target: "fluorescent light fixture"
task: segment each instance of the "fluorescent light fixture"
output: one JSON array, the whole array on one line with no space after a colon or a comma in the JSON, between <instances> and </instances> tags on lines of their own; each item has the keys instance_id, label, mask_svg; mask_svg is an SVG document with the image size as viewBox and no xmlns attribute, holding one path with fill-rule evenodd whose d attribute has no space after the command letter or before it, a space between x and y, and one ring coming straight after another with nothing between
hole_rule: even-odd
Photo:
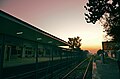
<instances>
[{"instance_id":1,"label":"fluorescent light fixture","mask_svg":"<svg viewBox=\"0 0 120 79\"><path fill-rule=\"evenodd\" d=\"M52 41L47 42L50 43L52 43Z\"/></svg>"},{"instance_id":2,"label":"fluorescent light fixture","mask_svg":"<svg viewBox=\"0 0 120 79\"><path fill-rule=\"evenodd\" d=\"M19 35L23 34L23 32L18 32L15 34Z\"/></svg>"},{"instance_id":3,"label":"fluorescent light fixture","mask_svg":"<svg viewBox=\"0 0 120 79\"><path fill-rule=\"evenodd\" d=\"M37 37L37 40L41 40L43 39L39 37L38 39Z\"/></svg>"}]
</instances>

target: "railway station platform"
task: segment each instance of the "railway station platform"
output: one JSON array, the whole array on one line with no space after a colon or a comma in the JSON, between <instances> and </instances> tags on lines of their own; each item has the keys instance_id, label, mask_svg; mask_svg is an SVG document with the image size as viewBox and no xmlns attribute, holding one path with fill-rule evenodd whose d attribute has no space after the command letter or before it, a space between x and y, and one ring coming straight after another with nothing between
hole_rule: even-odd
<instances>
[{"instance_id":1,"label":"railway station platform","mask_svg":"<svg viewBox=\"0 0 120 79\"><path fill-rule=\"evenodd\" d=\"M108 58L106 59L104 64L100 61L102 60L96 60L96 62L93 62L93 71L92 74L93 72L92 79L120 79L119 76L119 71L117 63L118 62L112 59Z\"/></svg>"}]
</instances>

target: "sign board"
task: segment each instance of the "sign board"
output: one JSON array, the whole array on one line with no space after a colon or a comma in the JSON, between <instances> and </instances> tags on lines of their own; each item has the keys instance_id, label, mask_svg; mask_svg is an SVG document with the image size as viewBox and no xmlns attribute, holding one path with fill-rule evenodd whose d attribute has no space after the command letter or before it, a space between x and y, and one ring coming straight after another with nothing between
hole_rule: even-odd
<instances>
[{"instance_id":1,"label":"sign board","mask_svg":"<svg viewBox=\"0 0 120 79\"><path fill-rule=\"evenodd\" d=\"M102 46L103 50L115 50L116 45L118 44L114 42L102 42Z\"/></svg>"}]
</instances>

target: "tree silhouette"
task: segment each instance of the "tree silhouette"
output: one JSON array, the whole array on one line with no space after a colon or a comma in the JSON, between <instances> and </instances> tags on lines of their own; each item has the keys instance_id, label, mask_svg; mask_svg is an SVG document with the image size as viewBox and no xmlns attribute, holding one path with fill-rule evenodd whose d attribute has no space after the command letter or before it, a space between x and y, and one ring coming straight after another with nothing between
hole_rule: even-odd
<instances>
[{"instance_id":1,"label":"tree silhouette","mask_svg":"<svg viewBox=\"0 0 120 79\"><path fill-rule=\"evenodd\" d=\"M97 55L100 55L104 53L104 51L100 49L97 51Z\"/></svg>"},{"instance_id":2,"label":"tree silhouette","mask_svg":"<svg viewBox=\"0 0 120 79\"><path fill-rule=\"evenodd\" d=\"M98 21L100 21L105 30L106 33L114 39L111 40L118 41L120 42L120 33L119 35L120 31L119 33L120 29L120 0L88 0L88 3L85 4L87 5L83 7L90 13L85 13L85 17L86 15L85 19L87 22L88 23L92 23L94 24Z\"/></svg>"},{"instance_id":3,"label":"tree silhouette","mask_svg":"<svg viewBox=\"0 0 120 79\"><path fill-rule=\"evenodd\" d=\"M70 40L67 42L71 45L69 47L73 49L75 48L79 48L80 50L81 43L80 43L82 39L81 40L79 36L76 37L72 38L67 38Z\"/></svg>"}]
</instances>

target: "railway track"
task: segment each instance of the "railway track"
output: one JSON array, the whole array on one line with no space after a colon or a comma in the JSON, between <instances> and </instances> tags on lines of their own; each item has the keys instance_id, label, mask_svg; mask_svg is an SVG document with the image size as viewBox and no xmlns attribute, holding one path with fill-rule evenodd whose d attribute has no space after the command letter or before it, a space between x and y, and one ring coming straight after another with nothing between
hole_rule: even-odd
<instances>
[{"instance_id":1,"label":"railway track","mask_svg":"<svg viewBox=\"0 0 120 79\"><path fill-rule=\"evenodd\" d=\"M72 61L68 63L66 61L56 64L54 62L52 66L45 67L41 69L35 70L30 72L24 73L14 76L12 76L5 79L11 79L15 78L20 79L30 79L28 78L37 79L92 79L89 77L93 75L89 74L93 71L89 69L93 67L90 67L92 62L92 57L89 58L84 59L86 60L75 62L77 60ZM39 78L33 78L37 75L35 75L36 71L38 75L36 76ZM62 69L61 67L62 64ZM71 64L72 63L74 64Z\"/></svg>"},{"instance_id":2,"label":"railway track","mask_svg":"<svg viewBox=\"0 0 120 79\"><path fill-rule=\"evenodd\" d=\"M58 79L92 79L92 61L93 57L89 57L91 58L88 58L84 60L78 64L72 69L61 78Z\"/></svg>"}]
</instances>

